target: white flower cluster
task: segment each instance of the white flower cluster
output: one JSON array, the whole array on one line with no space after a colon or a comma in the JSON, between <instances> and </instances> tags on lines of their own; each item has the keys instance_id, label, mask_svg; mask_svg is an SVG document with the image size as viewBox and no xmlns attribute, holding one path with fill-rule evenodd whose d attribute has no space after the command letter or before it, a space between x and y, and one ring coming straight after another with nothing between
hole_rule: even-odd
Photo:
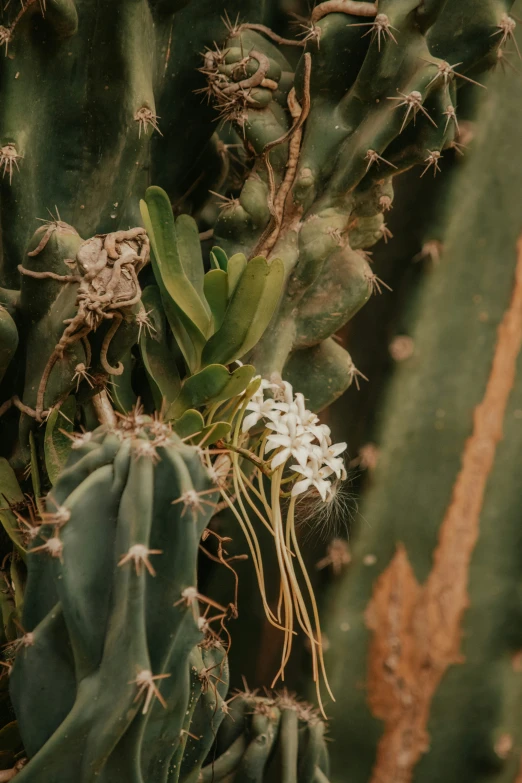
<instances>
[{"instance_id":1,"label":"white flower cluster","mask_svg":"<svg viewBox=\"0 0 522 783\"><path fill-rule=\"evenodd\" d=\"M272 469L280 467L293 457L297 464L290 465L290 470L303 477L292 487L292 495L296 496L306 492L312 487L317 490L323 501L327 500L332 490L332 479L346 479L346 472L343 459L340 455L345 451L347 443L332 444L330 427L320 423L318 417L305 407L304 396L299 392L294 394L291 384L285 381L273 383L263 379L259 389L246 406L247 414L243 419L242 432L248 432L262 420L271 432L266 439L265 452L275 451L270 463ZM273 396L265 396L265 392L271 392Z\"/></svg>"}]
</instances>

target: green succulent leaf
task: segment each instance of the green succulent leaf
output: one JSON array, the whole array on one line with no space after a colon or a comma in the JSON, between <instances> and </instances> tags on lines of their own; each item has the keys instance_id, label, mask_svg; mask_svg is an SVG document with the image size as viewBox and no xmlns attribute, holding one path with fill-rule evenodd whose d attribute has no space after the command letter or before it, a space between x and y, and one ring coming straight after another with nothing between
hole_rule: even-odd
<instances>
[{"instance_id":1,"label":"green succulent leaf","mask_svg":"<svg viewBox=\"0 0 522 783\"><path fill-rule=\"evenodd\" d=\"M155 266L165 287L178 306L192 321L202 333L206 333L209 323L209 312L192 281L200 282L202 294L203 268L200 249L198 245L196 259L189 259L190 253L194 252L192 219L188 216L181 216L175 223L169 198L165 191L153 185L147 189L145 202L141 202L142 216L146 222L155 259ZM194 269L199 263L200 275ZM187 274L186 267L190 269L190 275Z\"/></svg>"},{"instance_id":2,"label":"green succulent leaf","mask_svg":"<svg viewBox=\"0 0 522 783\"><path fill-rule=\"evenodd\" d=\"M240 279L230 301L221 327L210 339L203 350L202 359L204 365L216 363L227 364L244 355L254 347L266 329L277 306L283 285L284 273L284 265L280 259L274 259L270 264L262 257L256 257L249 262ZM234 257L228 262L231 266Z\"/></svg>"},{"instance_id":3,"label":"green succulent leaf","mask_svg":"<svg viewBox=\"0 0 522 783\"><path fill-rule=\"evenodd\" d=\"M224 250L216 246L212 248L211 255L214 258L217 265L216 268L220 269L226 272L228 271L228 259L227 255Z\"/></svg>"},{"instance_id":4,"label":"green succulent leaf","mask_svg":"<svg viewBox=\"0 0 522 783\"><path fill-rule=\"evenodd\" d=\"M212 269L205 275L204 284L204 294L212 312L214 327L214 331L217 331L221 326L223 322L228 303L228 276L226 272L220 269Z\"/></svg>"},{"instance_id":5,"label":"green succulent leaf","mask_svg":"<svg viewBox=\"0 0 522 783\"><path fill-rule=\"evenodd\" d=\"M228 260L228 265L227 269L229 282L229 297L231 297L235 290L239 281L247 266L247 261L246 256L242 253L237 253Z\"/></svg>"},{"instance_id":6,"label":"green succulent leaf","mask_svg":"<svg viewBox=\"0 0 522 783\"><path fill-rule=\"evenodd\" d=\"M195 436L192 440L193 444L201 445L206 447L211 445L222 439L226 438L229 435L231 428L230 422L218 421L204 427L200 434Z\"/></svg>"},{"instance_id":7,"label":"green succulent leaf","mask_svg":"<svg viewBox=\"0 0 522 783\"><path fill-rule=\"evenodd\" d=\"M202 414L196 410L190 409L185 411L181 417L173 423L173 429L180 438L187 439L196 434L204 431L204 420Z\"/></svg>"},{"instance_id":8,"label":"green succulent leaf","mask_svg":"<svg viewBox=\"0 0 522 783\"><path fill-rule=\"evenodd\" d=\"M196 221L189 215L183 214L175 219L175 229L177 240L177 248L179 255L181 265L187 277L191 282L208 314L208 308L206 308L203 293L204 267L199 236L199 230Z\"/></svg>"},{"instance_id":9,"label":"green succulent leaf","mask_svg":"<svg viewBox=\"0 0 522 783\"><path fill-rule=\"evenodd\" d=\"M44 442L44 454L46 471L52 484L54 485L66 462L72 446L72 440L65 433L72 433L74 426L74 420L76 412L76 401L74 396L69 396L60 408L54 408L47 421Z\"/></svg>"},{"instance_id":10,"label":"green succulent leaf","mask_svg":"<svg viewBox=\"0 0 522 783\"><path fill-rule=\"evenodd\" d=\"M166 418L176 420L188 409L198 408L229 399L236 396L244 391L254 376L255 368L250 365L241 366L231 373L224 365L212 364L190 377L184 382L180 394L168 410Z\"/></svg>"},{"instance_id":11,"label":"green succulent leaf","mask_svg":"<svg viewBox=\"0 0 522 783\"><path fill-rule=\"evenodd\" d=\"M140 205L143 220L151 241L153 271L162 296L163 304L167 318L189 368L193 372L198 368L201 351L211 330L211 313L201 291L201 297L186 273L182 259L188 264L187 257L190 251L192 229L188 228L186 221L182 221L179 232L174 220L168 196L161 188L152 187L147 190L146 201L142 201ZM195 262L201 264L201 272L203 268L200 252ZM192 279L197 280L197 275L191 270Z\"/></svg>"},{"instance_id":12,"label":"green succulent leaf","mask_svg":"<svg viewBox=\"0 0 522 783\"><path fill-rule=\"evenodd\" d=\"M160 409L165 399L169 404L178 397L181 387L181 381L174 357L168 346L167 325L163 310L160 291L157 286L151 285L145 288L142 295L142 303L147 313L152 326L152 329L143 328L140 340L140 348L143 361L150 385L155 406Z\"/></svg>"}]
</instances>

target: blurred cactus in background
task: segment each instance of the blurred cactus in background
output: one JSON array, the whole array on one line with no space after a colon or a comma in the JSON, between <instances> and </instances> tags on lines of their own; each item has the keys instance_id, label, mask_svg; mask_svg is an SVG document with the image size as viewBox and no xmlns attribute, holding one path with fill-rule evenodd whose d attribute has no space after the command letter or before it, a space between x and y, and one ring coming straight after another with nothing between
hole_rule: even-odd
<instances>
[{"instance_id":1,"label":"blurred cactus in background","mask_svg":"<svg viewBox=\"0 0 522 783\"><path fill-rule=\"evenodd\" d=\"M480 383L459 356L448 330L474 341L461 297L470 272L495 276L491 256L477 252L477 228L505 259L513 246L517 146L499 156L505 134L517 132L507 121L515 76L488 78L487 70L509 67L516 25L509 0L329 0L310 7L298 0L252 2L201 0L9 0L0 12L0 437L1 604L4 677L0 680L0 781L90 781L323 783L342 779L408 781L425 746L425 722L412 728L397 707L380 703L378 682L370 693L371 721L364 730L366 692L357 690L368 641L361 632L351 649L343 627L363 623L359 598L367 590L393 595L384 571L378 582L356 562L326 601L326 637L309 562L318 544L304 541L300 524L345 514L347 442L334 442L351 424L330 428L323 413L351 387L366 379L342 344L347 326L369 299L397 282L372 270L372 246L393 239L386 214L392 209L396 177L413 168L423 180L453 171L469 140L468 118L475 114L482 133L466 169L454 175L450 203L466 200L439 221L440 238L456 269L411 314L428 335L423 353L433 375L431 396L407 391L408 415L395 414L393 398L378 414L420 428L433 408L452 406L442 394L457 368L471 389L451 431L465 435ZM431 550L423 541L404 466L416 477L414 491L429 499L429 466L415 449L438 453L432 434L405 444L388 477L380 467L368 498L373 535L392 560L421 570L406 586L415 600ZM464 712L447 762L418 767L422 783L442 773L449 780L479 780ZM515 643L492 628L480 638L483 649L496 640L498 651L481 659L482 680L501 699L496 663ZM351 561L346 542L336 537L318 563L340 575ZM499 181L499 165L512 155L513 169L498 186L499 202L483 212L473 206ZM313 680L315 708L286 690L301 678ZM334 714L335 764L331 772L325 740L325 716ZM366 619L375 635L384 634L387 620L373 600ZM305 676L293 665L302 639L311 653ZM387 519L384 507L411 533L412 547ZM485 347L472 368L482 377L491 360ZM434 188L422 212L443 215ZM393 353L408 360L412 347L406 336ZM259 652L266 654L260 683L252 667ZM387 565L377 545L362 555ZM376 752L375 718L387 727ZM499 737L519 741L499 718ZM507 275L498 291L498 308L504 309ZM418 744L406 756L398 735ZM455 543L456 557L472 551L464 541ZM471 704L477 679L465 674ZM508 383L515 354L502 365ZM248 672L241 691L227 691ZM439 680L456 659L437 669Z\"/></svg>"}]
</instances>

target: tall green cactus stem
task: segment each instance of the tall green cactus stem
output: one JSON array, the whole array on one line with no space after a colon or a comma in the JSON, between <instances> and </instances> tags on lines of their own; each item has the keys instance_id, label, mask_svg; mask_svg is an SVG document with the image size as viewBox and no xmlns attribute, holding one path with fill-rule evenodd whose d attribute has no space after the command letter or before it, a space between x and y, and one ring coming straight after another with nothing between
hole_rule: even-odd
<instances>
[{"instance_id":1,"label":"tall green cactus stem","mask_svg":"<svg viewBox=\"0 0 522 783\"><path fill-rule=\"evenodd\" d=\"M170 763L181 740L190 691L189 660L193 649L203 638L198 608L199 595L196 588L196 565L199 539L212 511L208 504L202 505L199 494L213 488L196 450L183 444L162 421L135 414L122 420L116 432L103 429L76 437L70 459L48 498L43 524L28 553L29 577L24 599L23 627L26 633L12 670L10 688L29 762L20 775L20 781L122 780L177 781L178 777ZM215 676L226 682L226 669L216 669L216 660L206 674L208 688L212 688ZM223 713L204 714L216 731Z\"/></svg>"},{"instance_id":2,"label":"tall green cactus stem","mask_svg":"<svg viewBox=\"0 0 522 783\"><path fill-rule=\"evenodd\" d=\"M448 203L443 258L426 280L412 317L413 356L399 366L383 411L379 458L361 507L362 524L354 537L351 566L332 589L324 628L331 644L329 662L333 687L343 695L343 703L331 709L337 742L332 744L334 780L364 783L495 781L513 783L520 780L522 685L520 661L522 638L520 488L512 473L520 450L522 295L522 221L519 208L522 177L522 150L517 126L522 119L522 89L517 74L499 74L488 81L488 94L477 117L474 147L455 180Z\"/></svg>"},{"instance_id":3,"label":"tall green cactus stem","mask_svg":"<svg viewBox=\"0 0 522 783\"><path fill-rule=\"evenodd\" d=\"M264 781L279 779L284 783L326 783L329 771L324 724L311 706L300 703L286 693L261 698L251 693L236 694L227 703L228 665L225 650L210 624L225 619L228 610L197 592L196 563L200 538L213 509L212 495L218 492L202 464L200 451L183 444L162 419L146 417L138 410L120 419L118 428L72 435L73 447L67 464L49 495L39 528L27 533L29 576L23 602L22 635L8 648L15 657L10 677L10 690L28 762L16 772L21 782L48 779L64 783L74 777L81 781L147 780L151 783L200 783L205 780ZM206 605L204 617L199 615L199 603Z\"/></svg>"},{"instance_id":4,"label":"tall green cactus stem","mask_svg":"<svg viewBox=\"0 0 522 783\"><path fill-rule=\"evenodd\" d=\"M87 237L139 224L138 202L150 179L166 187L174 203L180 206L187 192L187 207L197 210L208 189L221 179L222 157L216 143L209 141L214 131L212 112L194 92L203 82L197 71L202 50L224 41L226 30L222 22L223 4L215 0L180 2L176 0L118 0L102 6L95 0L24 0L14 0L1 10L0 40L6 43L0 59L0 89L2 96L0 123L1 212L3 256L1 285L17 288L17 267L22 261L37 218L46 218L50 210ZM232 0L226 5L230 14L247 13L257 22L263 4Z\"/></svg>"},{"instance_id":5,"label":"tall green cactus stem","mask_svg":"<svg viewBox=\"0 0 522 783\"><path fill-rule=\"evenodd\" d=\"M325 2L314 8L306 41L306 50L296 70L295 88L286 77L291 68L274 45L247 23L231 25L226 49L209 52L204 59L209 91L222 115L235 125L248 150L256 155L256 163L238 198L225 202L214 232L226 251L273 254L285 261L286 289L271 327L253 353L252 360L263 374L285 373L291 382L304 375L311 360L317 369L317 379L328 378L329 394L309 383L309 394L315 408L324 406L344 391L356 373L348 354L330 347L329 338L360 309L379 285L363 251L388 234L383 215L393 202L392 177L418 163L437 174L442 151L455 146L458 128L457 90L479 71L495 62L509 35L506 31L510 2L468 0L457 7L442 0L428 4L414 0L381 0L378 6L368 3Z\"/></svg>"}]
</instances>

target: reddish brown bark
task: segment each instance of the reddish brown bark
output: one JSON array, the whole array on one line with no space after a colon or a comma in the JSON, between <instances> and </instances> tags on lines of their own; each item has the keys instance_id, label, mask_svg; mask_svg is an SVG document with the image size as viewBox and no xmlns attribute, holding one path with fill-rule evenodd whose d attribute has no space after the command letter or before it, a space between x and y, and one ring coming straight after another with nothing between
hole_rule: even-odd
<instances>
[{"instance_id":1,"label":"reddish brown bark","mask_svg":"<svg viewBox=\"0 0 522 783\"><path fill-rule=\"evenodd\" d=\"M462 619L469 602L467 589L469 565L478 536L481 511L488 478L494 463L497 444L502 438L502 427L509 396L515 380L516 364L522 341L522 236L516 245L518 254L513 293L510 304L498 329L498 336L490 374L483 399L474 411L473 430L465 445L451 500L442 522L432 570L424 585L419 585L408 560L406 549L399 542L394 558L378 580L366 613L367 626L373 631L369 658L368 697L373 714L384 722L384 731L377 748L377 755L370 783L410 783L416 763L429 747L429 737L426 730L432 699L448 667L462 661L460 653Z\"/></svg>"}]
</instances>

